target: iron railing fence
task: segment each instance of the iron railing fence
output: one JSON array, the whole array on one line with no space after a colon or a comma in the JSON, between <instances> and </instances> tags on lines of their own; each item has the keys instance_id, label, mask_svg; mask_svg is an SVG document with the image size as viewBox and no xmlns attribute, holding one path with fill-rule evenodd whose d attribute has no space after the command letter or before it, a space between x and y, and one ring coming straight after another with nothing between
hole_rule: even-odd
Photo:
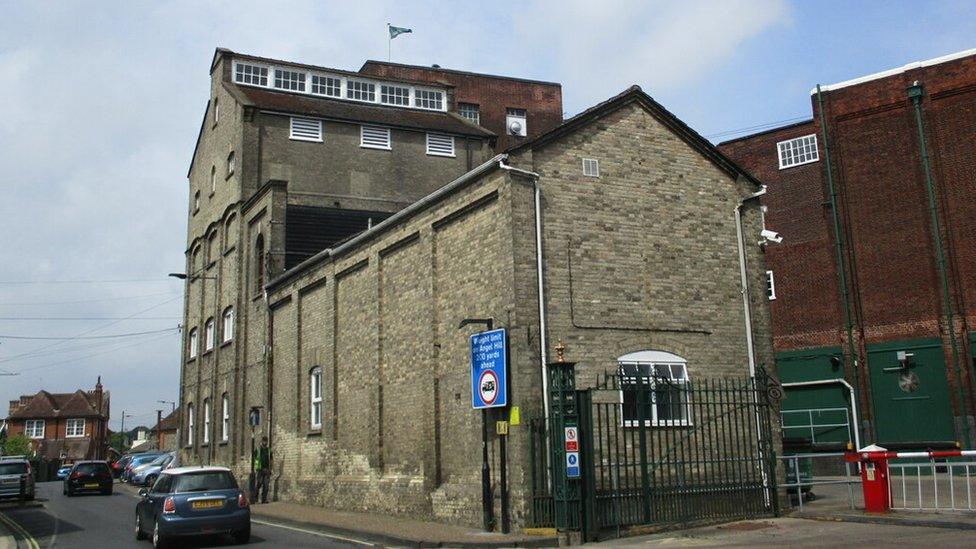
<instances>
[{"instance_id":1,"label":"iron railing fence","mask_svg":"<svg viewBox=\"0 0 976 549\"><path fill-rule=\"evenodd\" d=\"M976 511L976 461L933 460L927 462L905 463L888 461L891 509L923 511Z\"/></svg>"},{"instance_id":2,"label":"iron railing fence","mask_svg":"<svg viewBox=\"0 0 976 549\"><path fill-rule=\"evenodd\" d=\"M783 456L779 458L785 466L785 482L779 484L779 488L786 491L790 505L795 507L802 512L807 493L818 487L846 486L847 490L848 505L851 510L855 509L855 485L861 485L861 480L859 474L858 465L844 461L845 453L797 453ZM818 479L814 472L814 463L817 460L841 461L844 466L844 475L823 475Z\"/></svg>"}]
</instances>

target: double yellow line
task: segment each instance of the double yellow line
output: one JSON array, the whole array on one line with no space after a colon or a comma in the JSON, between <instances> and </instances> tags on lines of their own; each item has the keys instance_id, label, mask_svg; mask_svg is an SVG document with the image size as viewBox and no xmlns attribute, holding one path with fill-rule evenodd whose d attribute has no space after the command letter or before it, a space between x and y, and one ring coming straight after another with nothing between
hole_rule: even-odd
<instances>
[{"instance_id":1,"label":"double yellow line","mask_svg":"<svg viewBox=\"0 0 976 549\"><path fill-rule=\"evenodd\" d=\"M40 546L30 533L29 533L21 526L11 518L0 512L0 521L10 529L14 533L15 537L20 537L26 544L29 549L40 549Z\"/></svg>"}]
</instances>

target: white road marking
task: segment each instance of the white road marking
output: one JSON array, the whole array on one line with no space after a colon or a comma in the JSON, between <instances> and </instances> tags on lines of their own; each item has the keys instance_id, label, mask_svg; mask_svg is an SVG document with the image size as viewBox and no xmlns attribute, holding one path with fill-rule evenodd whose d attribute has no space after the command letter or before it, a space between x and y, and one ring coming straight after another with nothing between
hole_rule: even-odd
<instances>
[{"instance_id":1,"label":"white road marking","mask_svg":"<svg viewBox=\"0 0 976 549\"><path fill-rule=\"evenodd\" d=\"M285 529L308 534L344 541L366 546L375 547L382 547L382 546L371 543L332 534L327 534L322 532L275 523L258 520L252 518L250 522L254 523L274 527Z\"/></svg>"}]
</instances>

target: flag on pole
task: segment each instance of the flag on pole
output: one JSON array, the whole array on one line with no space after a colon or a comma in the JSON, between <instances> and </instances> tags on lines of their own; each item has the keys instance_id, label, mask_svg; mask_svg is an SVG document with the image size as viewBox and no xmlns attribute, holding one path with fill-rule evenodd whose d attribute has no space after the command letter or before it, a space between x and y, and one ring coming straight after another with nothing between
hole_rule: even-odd
<instances>
[{"instance_id":1,"label":"flag on pole","mask_svg":"<svg viewBox=\"0 0 976 549\"><path fill-rule=\"evenodd\" d=\"M400 27L393 26L389 26L389 31L390 39L396 38L399 34L412 33L412 29Z\"/></svg>"}]
</instances>

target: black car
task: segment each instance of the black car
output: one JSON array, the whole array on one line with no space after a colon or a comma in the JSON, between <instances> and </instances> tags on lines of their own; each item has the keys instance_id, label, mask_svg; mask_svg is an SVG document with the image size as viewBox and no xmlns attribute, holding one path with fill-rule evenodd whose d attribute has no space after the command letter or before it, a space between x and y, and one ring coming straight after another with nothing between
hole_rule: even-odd
<instances>
[{"instance_id":1,"label":"black car","mask_svg":"<svg viewBox=\"0 0 976 549\"><path fill-rule=\"evenodd\" d=\"M80 461L75 464L63 482L63 494L69 497L81 492L99 492L104 495L111 495L113 491L113 476L109 464L105 461Z\"/></svg>"}]
</instances>

